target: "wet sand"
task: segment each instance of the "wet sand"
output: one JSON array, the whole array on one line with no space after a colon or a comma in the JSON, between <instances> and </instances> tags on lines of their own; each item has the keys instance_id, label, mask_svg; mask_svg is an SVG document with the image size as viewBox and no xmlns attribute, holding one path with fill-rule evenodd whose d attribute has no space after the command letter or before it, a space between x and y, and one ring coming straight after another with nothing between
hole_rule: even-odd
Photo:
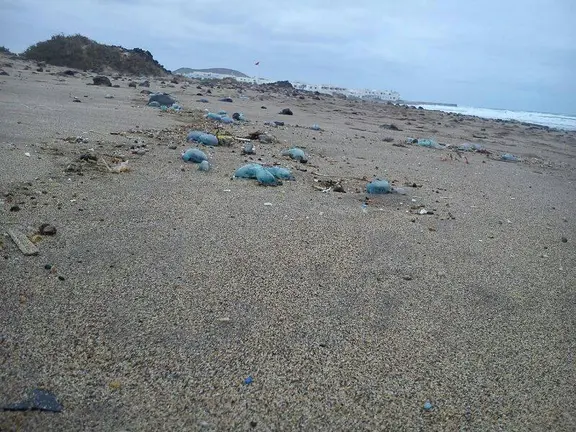
<instances>
[{"instance_id":1,"label":"wet sand","mask_svg":"<svg viewBox=\"0 0 576 432\"><path fill-rule=\"evenodd\" d=\"M3 234L0 255L0 405L21 401L30 388L52 390L64 407L63 412L0 412L0 430L559 430L575 430L576 264L576 132L548 131L526 125L323 97L319 100L245 90L243 100L236 89L214 88L212 96L192 85L170 87L152 79L150 90L169 91L186 110L168 114L145 106L146 98L124 80L112 81L121 88L90 87L91 74L64 77L23 68L27 63L0 58L8 75L0 78L0 228ZM242 111L250 123L224 127L238 137L260 129L276 139L272 144L257 143L255 157L241 156L241 143L208 150L215 168L206 174L180 160L187 133L201 117L194 109ZM252 180L230 180L236 167L259 159L291 168L297 180L275 188L260 187ZM58 234L41 238L38 256L24 256L4 232L14 226L31 236L43 222L55 225ZM430 149L404 144L406 137L429 138L454 146L467 142L483 144L493 155ZM408 193L373 198L363 210L365 178L384 177ZM92 151L111 162L115 156L128 158L131 171L115 175L77 158ZM300 165L279 154L290 145L304 146L310 163ZM339 180L347 193L319 192L327 179ZM495 160L505 151L519 156L522 162L508 163ZM263 123L274 119L287 122L276 129ZM131 146L145 146L143 155L133 154ZM196 103L198 91L211 102ZM223 96L232 96L234 103L217 102ZM288 106L294 116L276 114ZM394 123L401 131L380 127ZM324 131L308 129L316 122Z\"/></svg>"}]
</instances>

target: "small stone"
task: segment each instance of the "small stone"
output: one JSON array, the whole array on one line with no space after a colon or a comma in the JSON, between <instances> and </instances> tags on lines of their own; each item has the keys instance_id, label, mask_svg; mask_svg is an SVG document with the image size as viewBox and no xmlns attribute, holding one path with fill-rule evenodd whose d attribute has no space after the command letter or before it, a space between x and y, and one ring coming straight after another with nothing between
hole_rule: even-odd
<instances>
[{"instance_id":1,"label":"small stone","mask_svg":"<svg viewBox=\"0 0 576 432\"><path fill-rule=\"evenodd\" d=\"M257 422L255 421L251 421L250 423L250 427L255 428L257 426Z\"/></svg>"},{"instance_id":2,"label":"small stone","mask_svg":"<svg viewBox=\"0 0 576 432\"><path fill-rule=\"evenodd\" d=\"M433 407L430 401L428 399L424 404L423 408L427 411L431 411Z\"/></svg>"},{"instance_id":3,"label":"small stone","mask_svg":"<svg viewBox=\"0 0 576 432\"><path fill-rule=\"evenodd\" d=\"M21 210L21 208L17 205L13 205L12 207L11 205L10 211L12 212L16 212Z\"/></svg>"},{"instance_id":4,"label":"small stone","mask_svg":"<svg viewBox=\"0 0 576 432\"><path fill-rule=\"evenodd\" d=\"M176 150L177 148L177 146L175 145L170 145L168 148L172 150Z\"/></svg>"},{"instance_id":5,"label":"small stone","mask_svg":"<svg viewBox=\"0 0 576 432\"><path fill-rule=\"evenodd\" d=\"M65 279L65 277L60 275L58 277L59 280L64 281Z\"/></svg>"},{"instance_id":6,"label":"small stone","mask_svg":"<svg viewBox=\"0 0 576 432\"><path fill-rule=\"evenodd\" d=\"M52 265L50 264L45 264L44 268L47 270L51 270L52 269Z\"/></svg>"},{"instance_id":7,"label":"small stone","mask_svg":"<svg viewBox=\"0 0 576 432\"><path fill-rule=\"evenodd\" d=\"M412 276L408 275L404 275L406 276L403 276L403 279L407 281L409 281L413 279Z\"/></svg>"},{"instance_id":8,"label":"small stone","mask_svg":"<svg viewBox=\"0 0 576 432\"><path fill-rule=\"evenodd\" d=\"M57 229L53 226L49 224L45 223L41 225L39 229L40 234L45 235L55 235L57 231Z\"/></svg>"},{"instance_id":9,"label":"small stone","mask_svg":"<svg viewBox=\"0 0 576 432\"><path fill-rule=\"evenodd\" d=\"M104 86L112 87L112 84L109 78L105 76L98 76L93 78L93 85Z\"/></svg>"},{"instance_id":10,"label":"small stone","mask_svg":"<svg viewBox=\"0 0 576 432\"><path fill-rule=\"evenodd\" d=\"M568 241L567 237L564 237L564 235L561 239L561 240L563 243L567 243Z\"/></svg>"}]
</instances>

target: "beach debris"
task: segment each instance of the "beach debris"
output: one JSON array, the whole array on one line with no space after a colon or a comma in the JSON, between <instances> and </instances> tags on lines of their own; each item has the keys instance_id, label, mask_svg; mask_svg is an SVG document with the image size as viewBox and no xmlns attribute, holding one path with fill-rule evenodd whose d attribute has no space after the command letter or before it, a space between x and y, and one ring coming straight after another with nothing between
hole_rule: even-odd
<instances>
[{"instance_id":1,"label":"beach debris","mask_svg":"<svg viewBox=\"0 0 576 432\"><path fill-rule=\"evenodd\" d=\"M384 124L380 126L380 128L387 129L395 131L403 131L399 127L394 124Z\"/></svg>"},{"instance_id":2,"label":"beach debris","mask_svg":"<svg viewBox=\"0 0 576 432\"><path fill-rule=\"evenodd\" d=\"M37 255L39 252L38 248L35 245L25 234L16 228L9 228L7 231L9 235L20 250L25 256Z\"/></svg>"},{"instance_id":3,"label":"beach debris","mask_svg":"<svg viewBox=\"0 0 576 432\"><path fill-rule=\"evenodd\" d=\"M366 185L366 192L369 194L387 194L393 192L389 182L385 180L376 179Z\"/></svg>"},{"instance_id":4,"label":"beach debris","mask_svg":"<svg viewBox=\"0 0 576 432\"><path fill-rule=\"evenodd\" d=\"M10 211L13 212L17 212L21 210L21 209L18 205L14 205L10 207Z\"/></svg>"},{"instance_id":5,"label":"beach debris","mask_svg":"<svg viewBox=\"0 0 576 432\"><path fill-rule=\"evenodd\" d=\"M54 226L47 223L43 223L39 228L39 233L42 235L47 235L52 236L56 234L57 230Z\"/></svg>"},{"instance_id":6,"label":"beach debris","mask_svg":"<svg viewBox=\"0 0 576 432\"><path fill-rule=\"evenodd\" d=\"M53 265L48 263L46 264L45 264L44 268L47 270L51 270L53 267Z\"/></svg>"},{"instance_id":7,"label":"beach debris","mask_svg":"<svg viewBox=\"0 0 576 432\"><path fill-rule=\"evenodd\" d=\"M107 99L114 99L114 96L110 94L106 94L105 97Z\"/></svg>"},{"instance_id":8,"label":"beach debris","mask_svg":"<svg viewBox=\"0 0 576 432\"><path fill-rule=\"evenodd\" d=\"M502 161L509 162L518 162L519 160L520 159L516 156L509 153L505 153L500 156L500 160Z\"/></svg>"},{"instance_id":9,"label":"beach debris","mask_svg":"<svg viewBox=\"0 0 576 432\"><path fill-rule=\"evenodd\" d=\"M127 85L132 88L136 88L137 87L137 83L133 81L132 81Z\"/></svg>"},{"instance_id":10,"label":"beach debris","mask_svg":"<svg viewBox=\"0 0 576 432\"><path fill-rule=\"evenodd\" d=\"M443 145L436 142L435 140L426 138L422 139L422 138L419 139L411 138L410 137L406 139L406 143L410 144L414 144L423 147L437 149L444 149L447 147Z\"/></svg>"},{"instance_id":11,"label":"beach debris","mask_svg":"<svg viewBox=\"0 0 576 432\"><path fill-rule=\"evenodd\" d=\"M31 157L31 154L29 152L25 152L24 155L27 157Z\"/></svg>"},{"instance_id":12,"label":"beach debris","mask_svg":"<svg viewBox=\"0 0 576 432\"><path fill-rule=\"evenodd\" d=\"M240 178L252 179L256 179L257 174L258 170L264 169L260 164L253 163L251 164L243 165L235 171L233 177Z\"/></svg>"},{"instance_id":13,"label":"beach debris","mask_svg":"<svg viewBox=\"0 0 576 432\"><path fill-rule=\"evenodd\" d=\"M251 143L247 143L242 147L241 154L244 155L251 155L256 153L255 148L255 146Z\"/></svg>"},{"instance_id":14,"label":"beach debris","mask_svg":"<svg viewBox=\"0 0 576 432\"><path fill-rule=\"evenodd\" d=\"M229 97L227 97L219 99L220 102L225 102L232 103L233 101L233 99Z\"/></svg>"},{"instance_id":15,"label":"beach debris","mask_svg":"<svg viewBox=\"0 0 576 432\"><path fill-rule=\"evenodd\" d=\"M295 178L292 173L289 169L277 166L273 166L271 167L265 167L265 169L273 175L276 179L283 180L295 181Z\"/></svg>"},{"instance_id":16,"label":"beach debris","mask_svg":"<svg viewBox=\"0 0 576 432\"><path fill-rule=\"evenodd\" d=\"M245 385L249 385L253 382L253 378L252 376L248 376L248 377L244 379L244 383Z\"/></svg>"},{"instance_id":17,"label":"beach debris","mask_svg":"<svg viewBox=\"0 0 576 432\"><path fill-rule=\"evenodd\" d=\"M199 165L197 170L202 171L206 172L210 170L211 169L211 165L210 164L207 160L203 160Z\"/></svg>"},{"instance_id":18,"label":"beach debris","mask_svg":"<svg viewBox=\"0 0 576 432\"><path fill-rule=\"evenodd\" d=\"M119 173L131 171L128 165L128 161L122 161L118 163L109 167L110 172Z\"/></svg>"},{"instance_id":19,"label":"beach debris","mask_svg":"<svg viewBox=\"0 0 576 432\"><path fill-rule=\"evenodd\" d=\"M293 115L293 113L290 108L286 108L282 109L279 113L279 114L284 115Z\"/></svg>"},{"instance_id":20,"label":"beach debris","mask_svg":"<svg viewBox=\"0 0 576 432\"><path fill-rule=\"evenodd\" d=\"M429 400L426 400L426 401L423 406L424 410L427 411L431 411L433 408L433 406Z\"/></svg>"},{"instance_id":21,"label":"beach debris","mask_svg":"<svg viewBox=\"0 0 576 432\"><path fill-rule=\"evenodd\" d=\"M267 109L267 107L266 106L262 106L259 108L263 109Z\"/></svg>"},{"instance_id":22,"label":"beach debris","mask_svg":"<svg viewBox=\"0 0 576 432\"><path fill-rule=\"evenodd\" d=\"M153 93L149 95L148 105L151 106L165 106L167 107L171 106L176 103L176 100L166 93ZM155 105L152 105L152 102L157 102L158 104L159 105L153 104Z\"/></svg>"},{"instance_id":23,"label":"beach debris","mask_svg":"<svg viewBox=\"0 0 576 432\"><path fill-rule=\"evenodd\" d=\"M471 143L464 143L460 145L456 148L460 151L471 152L483 152L484 148L479 144Z\"/></svg>"},{"instance_id":24,"label":"beach debris","mask_svg":"<svg viewBox=\"0 0 576 432\"><path fill-rule=\"evenodd\" d=\"M61 412L63 408L61 404L58 401L55 395L50 391L38 389L33 389L28 398L23 401L3 406L2 409L8 411L21 411L34 410L54 412Z\"/></svg>"},{"instance_id":25,"label":"beach debris","mask_svg":"<svg viewBox=\"0 0 576 432\"><path fill-rule=\"evenodd\" d=\"M282 150L281 155L285 156L289 156L290 158L298 161L301 163L307 163L307 158L303 150L299 148L295 147L292 148L287 150Z\"/></svg>"},{"instance_id":26,"label":"beach debris","mask_svg":"<svg viewBox=\"0 0 576 432\"><path fill-rule=\"evenodd\" d=\"M273 204L269 202L265 202L264 205L265 206L273 206Z\"/></svg>"},{"instance_id":27,"label":"beach debris","mask_svg":"<svg viewBox=\"0 0 576 432\"><path fill-rule=\"evenodd\" d=\"M226 115L222 115L217 113L208 112L205 117L209 119L213 120L227 124L230 124L234 122L234 120Z\"/></svg>"},{"instance_id":28,"label":"beach debris","mask_svg":"<svg viewBox=\"0 0 576 432\"><path fill-rule=\"evenodd\" d=\"M187 142L197 142L202 144L206 146L219 146L219 141L218 137L212 134L207 133L200 131L194 130L196 131L190 131L187 137Z\"/></svg>"},{"instance_id":29,"label":"beach debris","mask_svg":"<svg viewBox=\"0 0 576 432\"><path fill-rule=\"evenodd\" d=\"M257 169L256 174L256 178L257 182L261 185L268 186L277 186L282 184L282 182L277 179L270 171L261 167L260 169Z\"/></svg>"},{"instance_id":30,"label":"beach debris","mask_svg":"<svg viewBox=\"0 0 576 432\"><path fill-rule=\"evenodd\" d=\"M318 124L313 124L310 128L311 130L320 131L322 130Z\"/></svg>"},{"instance_id":31,"label":"beach debris","mask_svg":"<svg viewBox=\"0 0 576 432\"><path fill-rule=\"evenodd\" d=\"M112 87L112 84L109 78L105 76L95 76L97 77L93 77L93 85L101 86L105 86Z\"/></svg>"},{"instance_id":32,"label":"beach debris","mask_svg":"<svg viewBox=\"0 0 576 432\"><path fill-rule=\"evenodd\" d=\"M232 119L238 121L247 121L243 113L241 111L240 113L236 112L232 114Z\"/></svg>"},{"instance_id":33,"label":"beach debris","mask_svg":"<svg viewBox=\"0 0 576 432\"><path fill-rule=\"evenodd\" d=\"M73 98L73 102L78 103L82 103L82 100L75 96Z\"/></svg>"},{"instance_id":34,"label":"beach debris","mask_svg":"<svg viewBox=\"0 0 576 432\"><path fill-rule=\"evenodd\" d=\"M418 211L418 214L423 215L431 215L435 214L433 212L428 210L424 208Z\"/></svg>"},{"instance_id":35,"label":"beach debris","mask_svg":"<svg viewBox=\"0 0 576 432\"><path fill-rule=\"evenodd\" d=\"M196 163L200 163L208 160L208 158L206 154L200 150L196 148L190 148L183 153L181 157L186 162Z\"/></svg>"},{"instance_id":36,"label":"beach debris","mask_svg":"<svg viewBox=\"0 0 576 432\"><path fill-rule=\"evenodd\" d=\"M204 98L202 98L197 100L196 101L196 102L205 103L209 103L209 100Z\"/></svg>"}]
</instances>

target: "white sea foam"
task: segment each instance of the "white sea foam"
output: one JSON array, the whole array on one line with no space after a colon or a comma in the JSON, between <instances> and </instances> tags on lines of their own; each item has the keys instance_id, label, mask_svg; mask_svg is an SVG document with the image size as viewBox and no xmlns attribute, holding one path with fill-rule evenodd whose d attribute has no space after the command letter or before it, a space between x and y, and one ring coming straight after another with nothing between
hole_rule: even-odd
<instances>
[{"instance_id":1,"label":"white sea foam","mask_svg":"<svg viewBox=\"0 0 576 432\"><path fill-rule=\"evenodd\" d=\"M546 126L559 129L568 130L576 130L576 116L535 112L504 110L459 106L455 107L438 105L419 105L425 109L456 113L475 116L492 119L515 120L522 122Z\"/></svg>"}]
</instances>

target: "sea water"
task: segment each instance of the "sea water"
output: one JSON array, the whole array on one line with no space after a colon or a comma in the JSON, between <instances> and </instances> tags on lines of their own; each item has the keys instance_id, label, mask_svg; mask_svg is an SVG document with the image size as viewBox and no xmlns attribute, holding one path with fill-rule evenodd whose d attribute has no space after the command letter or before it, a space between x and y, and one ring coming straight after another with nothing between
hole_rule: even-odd
<instances>
[{"instance_id":1,"label":"sea water","mask_svg":"<svg viewBox=\"0 0 576 432\"><path fill-rule=\"evenodd\" d=\"M535 112L506 110L459 106L455 107L451 106L435 105L418 105L427 110L436 110L474 116L491 119L514 120L522 122L545 126L558 129L569 130L576 130L576 116L570 115Z\"/></svg>"}]
</instances>

